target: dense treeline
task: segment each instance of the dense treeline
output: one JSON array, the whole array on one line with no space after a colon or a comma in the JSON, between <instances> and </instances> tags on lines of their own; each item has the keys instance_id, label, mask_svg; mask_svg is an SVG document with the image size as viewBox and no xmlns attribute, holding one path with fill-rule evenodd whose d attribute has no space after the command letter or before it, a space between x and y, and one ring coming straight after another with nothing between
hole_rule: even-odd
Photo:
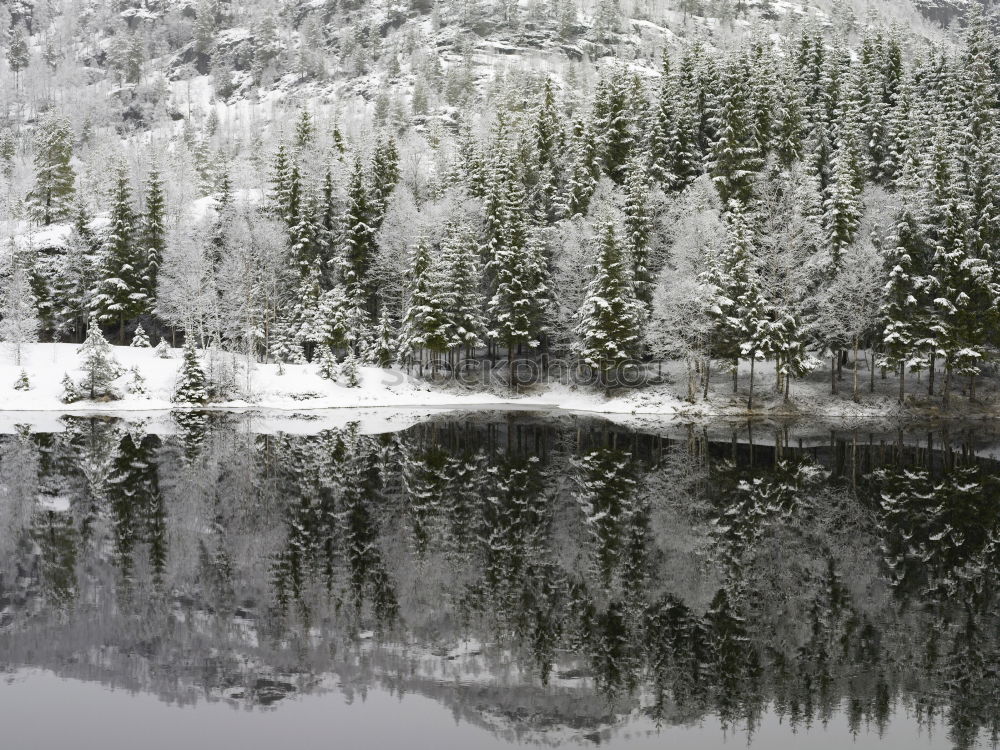
<instances>
[{"instance_id":1,"label":"dense treeline","mask_svg":"<svg viewBox=\"0 0 1000 750\"><path fill-rule=\"evenodd\" d=\"M125 344L138 323L161 337L179 329L190 340L287 362L315 362L328 374L346 357L382 365L397 362L454 371L462 357L557 356L589 367L611 386L625 367L649 358L686 360L689 400L707 393L713 362L734 372L749 366L751 408L755 367L772 362L779 392L829 357L833 390L853 350L855 398L859 395L858 359L869 355L873 390L876 369L897 373L903 400L906 376L927 371L931 394L938 375L946 405L960 375L974 398L976 377L988 369L996 344L1000 194L996 121L1000 99L1000 47L985 15L973 14L957 48L913 45L894 31L872 28L854 49L809 30L790 42L753 37L734 51L720 51L697 42L664 57L659 77L620 62L605 66L589 101L547 76L535 96L519 103L504 99L451 134L435 130L430 156L404 164L392 130L360 144L302 111L268 161L269 191L262 197L235 190L225 161L212 165L213 207L195 226L167 226L161 172L153 168L143 186L131 186L125 167L118 168L107 206L109 224L99 232L75 196L68 125L53 113L38 127L35 186L26 199L39 223L73 220L71 245L65 256L19 258L32 283L12 273L4 318L28 318L22 298L32 294L45 337L81 340L90 312Z\"/></svg>"}]
</instances>

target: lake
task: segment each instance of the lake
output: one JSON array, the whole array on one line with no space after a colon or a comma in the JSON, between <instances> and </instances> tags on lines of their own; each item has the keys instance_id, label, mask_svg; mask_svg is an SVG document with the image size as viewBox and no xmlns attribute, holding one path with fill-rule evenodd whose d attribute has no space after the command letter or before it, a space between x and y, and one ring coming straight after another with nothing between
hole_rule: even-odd
<instances>
[{"instance_id":1,"label":"lake","mask_svg":"<svg viewBox=\"0 0 1000 750\"><path fill-rule=\"evenodd\" d=\"M987 422L919 425L719 422L633 426L568 413L476 412L432 415L413 425L373 427L371 418L324 428L321 420L304 419L286 431L246 415L187 412L156 421L66 417L0 434L0 739L9 748L167 748L219 746L250 748L507 748L524 745L630 748L967 748L996 746L1000 730L1000 623L997 582L1000 559L1000 426Z\"/></svg>"}]
</instances>

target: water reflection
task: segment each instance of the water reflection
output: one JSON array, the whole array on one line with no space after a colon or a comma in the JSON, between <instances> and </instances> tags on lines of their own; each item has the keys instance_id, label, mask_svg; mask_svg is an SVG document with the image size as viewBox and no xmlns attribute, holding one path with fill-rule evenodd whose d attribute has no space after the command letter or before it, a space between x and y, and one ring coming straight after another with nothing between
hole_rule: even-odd
<instances>
[{"instance_id":1,"label":"water reflection","mask_svg":"<svg viewBox=\"0 0 1000 750\"><path fill-rule=\"evenodd\" d=\"M754 731L770 712L795 730L845 717L853 733L902 721L945 732L954 747L996 743L1000 724L1000 623L996 609L1000 504L993 436L978 428L882 432L729 425L635 432L595 420L508 414L441 418L394 434L366 435L354 427L303 435L259 434L233 416L183 414L169 434L155 435L113 419L65 418L65 432L0 435L0 667L39 667L188 704L209 700L276 708L289 697L335 689L363 696L374 686L424 694L503 736L603 738L614 727L640 721L664 728L712 718L712 725Z\"/></svg>"}]
</instances>

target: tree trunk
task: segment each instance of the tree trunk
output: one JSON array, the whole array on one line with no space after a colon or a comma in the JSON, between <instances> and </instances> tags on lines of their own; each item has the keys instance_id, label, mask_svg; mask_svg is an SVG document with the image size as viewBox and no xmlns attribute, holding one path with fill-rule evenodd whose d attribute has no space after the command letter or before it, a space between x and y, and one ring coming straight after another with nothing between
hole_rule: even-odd
<instances>
[{"instance_id":1,"label":"tree trunk","mask_svg":"<svg viewBox=\"0 0 1000 750\"><path fill-rule=\"evenodd\" d=\"M751 356L750 376L749 385L749 389L748 404L747 408L748 412L752 412L753 404L754 375L755 371L755 356Z\"/></svg>"},{"instance_id":2,"label":"tree trunk","mask_svg":"<svg viewBox=\"0 0 1000 750\"><path fill-rule=\"evenodd\" d=\"M776 393L780 395L783 391L783 376L781 370L781 358L779 354L775 360L776 386Z\"/></svg>"},{"instance_id":3,"label":"tree trunk","mask_svg":"<svg viewBox=\"0 0 1000 750\"><path fill-rule=\"evenodd\" d=\"M734 360L733 373L733 392L735 395L738 391L738 368L739 360L738 358Z\"/></svg>"},{"instance_id":4,"label":"tree trunk","mask_svg":"<svg viewBox=\"0 0 1000 750\"><path fill-rule=\"evenodd\" d=\"M119 317L119 341L120 345L125 345L125 327L124 314L122 313Z\"/></svg>"},{"instance_id":5,"label":"tree trunk","mask_svg":"<svg viewBox=\"0 0 1000 750\"><path fill-rule=\"evenodd\" d=\"M970 375L969 390L969 398L970 402L975 401L976 378L974 373Z\"/></svg>"},{"instance_id":6,"label":"tree trunk","mask_svg":"<svg viewBox=\"0 0 1000 750\"><path fill-rule=\"evenodd\" d=\"M871 354L870 375L870 392L875 393L875 380L876 358L876 352L874 344L873 344L870 350Z\"/></svg>"},{"instance_id":7,"label":"tree trunk","mask_svg":"<svg viewBox=\"0 0 1000 750\"><path fill-rule=\"evenodd\" d=\"M853 392L852 397L855 402L859 401L858 372L858 338L856 335L853 342L853 352L854 356L853 367Z\"/></svg>"},{"instance_id":8,"label":"tree trunk","mask_svg":"<svg viewBox=\"0 0 1000 750\"><path fill-rule=\"evenodd\" d=\"M831 394L837 394L838 390L837 389L836 354L831 355Z\"/></svg>"},{"instance_id":9,"label":"tree trunk","mask_svg":"<svg viewBox=\"0 0 1000 750\"><path fill-rule=\"evenodd\" d=\"M513 347L509 344L507 352L507 360L508 370L509 386L513 388L515 384L514 381L514 374L512 361L513 357Z\"/></svg>"},{"instance_id":10,"label":"tree trunk","mask_svg":"<svg viewBox=\"0 0 1000 750\"><path fill-rule=\"evenodd\" d=\"M950 397L952 374L952 369L951 365L946 363L945 370L945 380L943 392L943 408L948 409L950 405Z\"/></svg>"},{"instance_id":11,"label":"tree trunk","mask_svg":"<svg viewBox=\"0 0 1000 750\"><path fill-rule=\"evenodd\" d=\"M842 349L838 349L836 355L836 376L838 381L843 380L842 370L844 350Z\"/></svg>"},{"instance_id":12,"label":"tree trunk","mask_svg":"<svg viewBox=\"0 0 1000 750\"><path fill-rule=\"evenodd\" d=\"M687 399L689 403L694 403L695 399L695 385L696 369L692 364L692 360L691 356L688 356L686 361L687 365Z\"/></svg>"},{"instance_id":13,"label":"tree trunk","mask_svg":"<svg viewBox=\"0 0 1000 750\"><path fill-rule=\"evenodd\" d=\"M900 363L899 382L899 403L904 405L905 399L905 363Z\"/></svg>"},{"instance_id":14,"label":"tree trunk","mask_svg":"<svg viewBox=\"0 0 1000 750\"><path fill-rule=\"evenodd\" d=\"M790 384L792 376L789 372L785 377L784 384L784 402L788 402L790 398Z\"/></svg>"},{"instance_id":15,"label":"tree trunk","mask_svg":"<svg viewBox=\"0 0 1000 750\"><path fill-rule=\"evenodd\" d=\"M933 397L934 393L935 368L936 360L936 354L931 352L930 361L928 388L928 395Z\"/></svg>"},{"instance_id":16,"label":"tree trunk","mask_svg":"<svg viewBox=\"0 0 1000 750\"><path fill-rule=\"evenodd\" d=\"M706 358L704 365L704 372L703 376L704 378L703 399L707 401L709 388L710 370L710 359Z\"/></svg>"}]
</instances>

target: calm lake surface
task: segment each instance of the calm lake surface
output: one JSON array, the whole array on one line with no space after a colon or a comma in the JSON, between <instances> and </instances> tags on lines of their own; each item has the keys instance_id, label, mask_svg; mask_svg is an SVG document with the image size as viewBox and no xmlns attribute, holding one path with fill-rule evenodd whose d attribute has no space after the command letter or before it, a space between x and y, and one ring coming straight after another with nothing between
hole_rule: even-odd
<instances>
[{"instance_id":1,"label":"calm lake surface","mask_svg":"<svg viewBox=\"0 0 1000 750\"><path fill-rule=\"evenodd\" d=\"M168 424L139 426L111 418L62 418L58 431L0 434L0 745L9 748L393 748L503 748L532 744L625 748L994 748L1000 731L1000 427L988 422L893 428L727 423L632 429L594 418L544 414L480 412L440 416L400 431L366 435L366 427L262 432L246 416L182 414Z\"/></svg>"}]
</instances>

